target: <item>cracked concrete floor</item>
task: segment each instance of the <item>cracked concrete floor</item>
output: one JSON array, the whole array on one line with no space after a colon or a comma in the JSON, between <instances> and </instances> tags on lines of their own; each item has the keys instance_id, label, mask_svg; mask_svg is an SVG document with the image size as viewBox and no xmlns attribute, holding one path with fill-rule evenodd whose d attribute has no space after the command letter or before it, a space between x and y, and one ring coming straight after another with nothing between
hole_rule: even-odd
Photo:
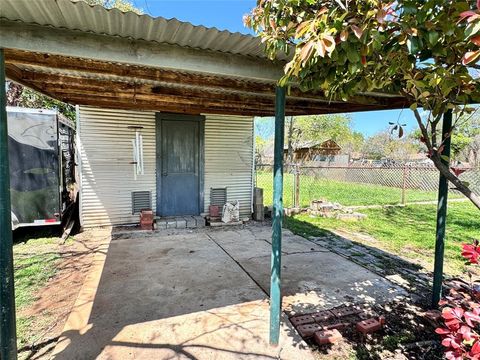
<instances>
[{"instance_id":1,"label":"cracked concrete floor","mask_svg":"<svg viewBox=\"0 0 480 360\"><path fill-rule=\"evenodd\" d=\"M270 260L270 227L256 225L232 229L205 229L193 231L161 232L148 234L136 232L114 234L104 246L85 282L52 357L58 359L298 359L306 360L315 358L308 347L297 335L284 314L282 321L280 345L276 347L268 345L269 318L268 299ZM284 231L282 264L283 306L287 313L326 308L348 301L383 302L404 294L403 290L371 272L305 239Z\"/></svg>"}]
</instances>

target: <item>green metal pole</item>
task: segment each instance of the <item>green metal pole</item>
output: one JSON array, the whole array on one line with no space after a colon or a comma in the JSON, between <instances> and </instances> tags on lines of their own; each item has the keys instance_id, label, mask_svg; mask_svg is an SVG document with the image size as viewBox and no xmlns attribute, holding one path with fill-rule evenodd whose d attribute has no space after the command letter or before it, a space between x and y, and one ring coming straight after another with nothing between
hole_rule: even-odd
<instances>
[{"instance_id":1,"label":"green metal pole","mask_svg":"<svg viewBox=\"0 0 480 360\"><path fill-rule=\"evenodd\" d=\"M0 48L0 358L3 360L17 360L16 328L15 307L14 288L12 235L11 222L10 185L10 179L8 149L8 136L6 106L5 61L3 49Z\"/></svg>"},{"instance_id":2,"label":"green metal pole","mask_svg":"<svg viewBox=\"0 0 480 360\"><path fill-rule=\"evenodd\" d=\"M285 88L281 87L276 87L275 110L275 131L274 154L273 202L272 248L271 259L270 309L270 344L277 345L279 341L280 326L281 306L282 301L281 292L281 253L282 233L283 211L283 159L284 137L285 107Z\"/></svg>"},{"instance_id":3,"label":"green metal pole","mask_svg":"<svg viewBox=\"0 0 480 360\"><path fill-rule=\"evenodd\" d=\"M445 241L446 225L447 211L448 189L448 180L440 173L437 211L436 234L434 270L432 301L432 307L437 308L442 295L443 268ZM442 161L445 165L449 166L449 161L451 149L452 114L451 109L444 114L442 134L442 139L444 146L442 153Z\"/></svg>"}]
</instances>

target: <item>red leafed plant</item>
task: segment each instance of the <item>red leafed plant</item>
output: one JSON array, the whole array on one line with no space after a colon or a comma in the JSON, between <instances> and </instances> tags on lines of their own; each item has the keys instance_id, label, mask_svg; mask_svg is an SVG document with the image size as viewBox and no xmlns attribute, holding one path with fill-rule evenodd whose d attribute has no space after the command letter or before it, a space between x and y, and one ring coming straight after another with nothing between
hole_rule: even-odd
<instances>
[{"instance_id":1,"label":"red leafed plant","mask_svg":"<svg viewBox=\"0 0 480 360\"><path fill-rule=\"evenodd\" d=\"M442 345L446 348L445 357L450 360L475 359L480 360L480 287L470 281L470 283L460 284L451 288L448 295L438 303L442 309L442 314L443 326L434 331L442 337ZM480 250L479 241L475 240L472 244L464 244L462 248L462 256L466 259L468 264L478 264L480 255Z\"/></svg>"}]
</instances>

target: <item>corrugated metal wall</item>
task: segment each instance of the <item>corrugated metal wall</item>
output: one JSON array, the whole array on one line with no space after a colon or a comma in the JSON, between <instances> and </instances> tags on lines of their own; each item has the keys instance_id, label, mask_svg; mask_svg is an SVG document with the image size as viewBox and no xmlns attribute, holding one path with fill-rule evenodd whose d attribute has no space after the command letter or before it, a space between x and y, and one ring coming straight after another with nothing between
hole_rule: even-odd
<instances>
[{"instance_id":1,"label":"corrugated metal wall","mask_svg":"<svg viewBox=\"0 0 480 360\"><path fill-rule=\"evenodd\" d=\"M80 121L79 127L81 159L81 203L81 215L84 227L124 224L138 222L138 215L131 216L131 191L152 191L152 206L155 211L156 197L155 160L155 112L102 109L87 107L80 107L79 115ZM251 204L253 169L253 117L206 115L205 132L205 211L208 211L211 187L227 187L228 200L239 200L241 205L241 216L249 216L251 212ZM134 137L134 130L127 128L132 125L143 126L142 132L144 147L144 175L137 175L137 180L134 180L132 148L131 142Z\"/></svg>"},{"instance_id":2,"label":"corrugated metal wall","mask_svg":"<svg viewBox=\"0 0 480 360\"><path fill-rule=\"evenodd\" d=\"M248 217L251 213L252 185L253 167L253 117L248 117L212 115L207 115L205 127L205 212L207 212L210 199L210 188L227 187L227 201L240 200L240 213L242 217Z\"/></svg>"},{"instance_id":3,"label":"corrugated metal wall","mask_svg":"<svg viewBox=\"0 0 480 360\"><path fill-rule=\"evenodd\" d=\"M128 111L80 107L80 124L82 187L81 192L83 227L130 223L138 221L138 215L132 216L132 204L131 191L152 191L152 207L155 203L156 186L155 173L155 112ZM134 180L132 140L136 131L127 127L132 125L144 127L140 130L143 136L144 156L144 175L137 175L137 180Z\"/></svg>"}]
</instances>

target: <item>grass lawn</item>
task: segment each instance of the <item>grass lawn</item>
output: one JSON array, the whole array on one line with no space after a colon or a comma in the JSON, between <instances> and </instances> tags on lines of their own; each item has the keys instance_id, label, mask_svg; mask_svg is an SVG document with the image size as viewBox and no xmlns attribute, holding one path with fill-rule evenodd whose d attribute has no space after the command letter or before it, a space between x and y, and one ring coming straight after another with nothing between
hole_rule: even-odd
<instances>
[{"instance_id":1,"label":"grass lawn","mask_svg":"<svg viewBox=\"0 0 480 360\"><path fill-rule=\"evenodd\" d=\"M20 347L34 342L45 334L40 334L35 331L39 322L46 320L39 317L28 316L27 311L28 307L36 300L36 293L40 289L55 275L56 267L60 260L59 247L59 238L50 236L26 240L26 234L19 235L15 234L15 243L13 249L14 257L15 294L17 310L17 326L18 346Z\"/></svg>"},{"instance_id":2,"label":"grass lawn","mask_svg":"<svg viewBox=\"0 0 480 360\"><path fill-rule=\"evenodd\" d=\"M391 205L401 203L402 189L378 185L345 182L323 179L317 179L313 176L301 175L300 182L300 196L301 206L305 207L309 206L311 200L318 199L324 199L342 204L347 206L370 205ZM257 186L264 189L264 205L271 205L273 197L273 176L271 172L256 172ZM433 201L437 199L437 191L423 191L409 188L406 192L406 202ZM284 206L289 207L293 206L294 185L294 175L285 173L284 176ZM451 198L464 196L452 193L450 195Z\"/></svg>"},{"instance_id":3,"label":"grass lawn","mask_svg":"<svg viewBox=\"0 0 480 360\"><path fill-rule=\"evenodd\" d=\"M433 258L435 242L436 205L409 205L405 207L397 207L366 209L359 211L369 216L365 220L357 222L350 222L334 219L314 217L304 214L285 219L286 226L296 233L302 235L318 236L324 234L326 230L343 230L368 234L379 241L374 246L392 253L397 254L405 258L417 260L429 270L433 270ZM458 202L449 204L447 224L447 237L445 251L445 272L452 275L458 275L465 271L464 261L460 254L461 243L469 243L475 238L480 240L480 212L471 203Z\"/></svg>"}]
</instances>

